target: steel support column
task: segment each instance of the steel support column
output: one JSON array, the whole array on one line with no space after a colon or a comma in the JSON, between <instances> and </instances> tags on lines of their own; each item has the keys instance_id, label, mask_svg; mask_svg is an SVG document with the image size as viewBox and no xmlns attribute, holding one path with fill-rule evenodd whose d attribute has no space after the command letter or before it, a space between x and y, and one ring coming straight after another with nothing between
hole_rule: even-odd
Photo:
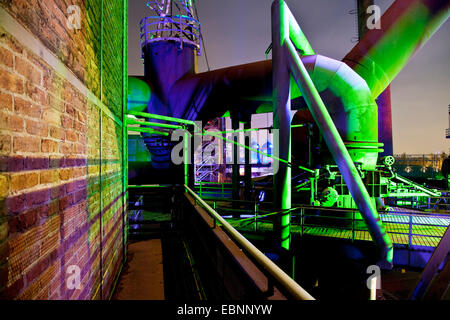
<instances>
[{"instance_id":1,"label":"steel support column","mask_svg":"<svg viewBox=\"0 0 450 320\"><path fill-rule=\"evenodd\" d=\"M236 201L239 200L240 180L240 166L239 161L240 163L239 146L238 147L239 139L239 134L233 132L232 141L233 139L233 154L232 177L232 199ZM232 130L235 131L239 130L239 121L236 117L232 117ZM233 213L233 217L240 218L240 213ZM233 201L233 208L238 208L237 203Z\"/></svg>"},{"instance_id":2,"label":"steel support column","mask_svg":"<svg viewBox=\"0 0 450 320\"><path fill-rule=\"evenodd\" d=\"M191 125L193 126L189 126L190 130L190 134L187 134L188 138L188 144L187 146L189 150L188 156L189 160L189 165L186 169L188 172L188 185L191 189L195 187L195 150L196 152L195 136L196 130L195 125Z\"/></svg>"},{"instance_id":3,"label":"steel support column","mask_svg":"<svg viewBox=\"0 0 450 320\"><path fill-rule=\"evenodd\" d=\"M274 128L273 143L279 145L274 147L275 157L291 162L291 126L290 77L288 66L288 62L283 48L285 41L289 36L289 19L285 19L285 11L286 7L283 1L274 1L272 8L272 38L273 50L272 54L273 62L273 125ZM290 217L291 201L291 167L286 163L274 160L274 202L275 210L279 210L282 212L277 216L274 226L274 230L280 240L280 244L282 248L289 250L290 244Z\"/></svg>"},{"instance_id":4,"label":"steel support column","mask_svg":"<svg viewBox=\"0 0 450 320\"><path fill-rule=\"evenodd\" d=\"M250 152L249 148L251 147L251 131L245 131L245 147L246 145L245 152L245 174L244 178L245 186L245 200L249 200L251 196L252 186L252 168L251 163ZM252 129L251 128L251 118L249 121L244 124L244 130Z\"/></svg>"},{"instance_id":5,"label":"steel support column","mask_svg":"<svg viewBox=\"0 0 450 320\"><path fill-rule=\"evenodd\" d=\"M390 85L380 94L376 101L378 106L378 123L379 141L384 144L383 151L379 156L384 156L393 155L393 146L392 125L391 96ZM374 0L357 0L358 24L358 36L360 41L368 31L367 23L372 14L367 9L374 4Z\"/></svg>"}]
</instances>

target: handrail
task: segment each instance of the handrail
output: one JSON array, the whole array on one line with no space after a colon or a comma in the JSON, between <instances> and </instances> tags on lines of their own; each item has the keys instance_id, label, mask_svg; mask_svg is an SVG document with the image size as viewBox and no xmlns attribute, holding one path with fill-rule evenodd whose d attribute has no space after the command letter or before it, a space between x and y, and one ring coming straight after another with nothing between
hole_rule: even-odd
<instances>
[{"instance_id":1,"label":"handrail","mask_svg":"<svg viewBox=\"0 0 450 320\"><path fill-rule=\"evenodd\" d=\"M159 16L152 16L143 18L140 22L140 33L141 53L141 57L144 58L144 48L147 44L159 41L175 41L180 42L180 46L187 45L193 46L197 50L197 54L201 56L201 47L202 43L201 30L201 26L199 22L192 17L181 15L170 16L168 15L163 17ZM169 33L169 36L164 36L164 32Z\"/></svg>"},{"instance_id":2,"label":"handrail","mask_svg":"<svg viewBox=\"0 0 450 320\"><path fill-rule=\"evenodd\" d=\"M315 300L312 296L280 268L234 228L212 208L191 189L186 184L185 186L186 191L195 198L196 201L201 204L204 209L216 220L221 224L223 229L225 229L234 240L260 265L277 281L278 281L289 294L296 299L301 300Z\"/></svg>"},{"instance_id":3,"label":"handrail","mask_svg":"<svg viewBox=\"0 0 450 320\"><path fill-rule=\"evenodd\" d=\"M138 116L142 117L159 120L173 122L180 123L188 125L195 125L195 122L193 121L182 119L171 117L154 114L129 110L128 109L127 114L130 115Z\"/></svg>"}]
</instances>

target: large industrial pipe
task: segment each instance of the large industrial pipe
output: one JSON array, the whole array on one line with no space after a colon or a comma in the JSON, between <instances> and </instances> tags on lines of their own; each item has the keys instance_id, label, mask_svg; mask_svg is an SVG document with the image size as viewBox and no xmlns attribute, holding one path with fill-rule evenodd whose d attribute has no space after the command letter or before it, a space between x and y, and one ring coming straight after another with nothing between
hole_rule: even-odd
<instances>
[{"instance_id":1,"label":"large industrial pipe","mask_svg":"<svg viewBox=\"0 0 450 320\"><path fill-rule=\"evenodd\" d=\"M381 18L381 28L368 31L360 41L343 60L365 80L371 90L374 100L382 93L412 57L431 37L449 17L450 11L450 0L396 0Z\"/></svg>"},{"instance_id":2,"label":"large industrial pipe","mask_svg":"<svg viewBox=\"0 0 450 320\"><path fill-rule=\"evenodd\" d=\"M369 31L362 40L344 59L345 64L319 55L306 56L301 59L329 113L354 162L360 162L365 169L374 169L380 146L378 142L378 115L375 100L400 71L411 57L431 36L448 17L450 0L397 0L381 19L382 29ZM249 114L255 113L264 103L272 105L272 61L266 61L223 69L200 74L193 73L191 57L185 57L189 60L175 77L163 74L162 65L166 68L170 65L170 60L162 59L159 55L168 54L174 57L179 54L164 47L147 50L146 62L153 59L152 68L147 68L146 75L156 82L155 87L157 101L150 106L148 112L159 113L192 120L206 120L221 116L230 109L232 117L247 118ZM373 233L383 234L380 224L375 215L369 225ZM291 99L299 98L300 93L296 86L292 86ZM292 109L297 108L293 100Z\"/></svg>"}]
</instances>

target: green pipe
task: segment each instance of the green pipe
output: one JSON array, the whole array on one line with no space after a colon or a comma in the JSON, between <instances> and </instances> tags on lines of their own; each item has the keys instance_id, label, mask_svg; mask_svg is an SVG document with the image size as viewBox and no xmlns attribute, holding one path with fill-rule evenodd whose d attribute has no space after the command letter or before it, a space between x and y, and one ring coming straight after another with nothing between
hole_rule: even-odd
<instances>
[{"instance_id":1,"label":"green pipe","mask_svg":"<svg viewBox=\"0 0 450 320\"><path fill-rule=\"evenodd\" d=\"M147 113L129 110L127 113L130 115L138 116L153 119L165 121L180 123L188 125L196 125L196 123L192 121L176 118Z\"/></svg>"},{"instance_id":2,"label":"green pipe","mask_svg":"<svg viewBox=\"0 0 450 320\"><path fill-rule=\"evenodd\" d=\"M222 131L214 131L214 133L221 134L227 134L242 133L255 131L264 130L263 128L253 128L251 129L234 130ZM204 131L203 135L208 136L206 135L210 135L209 132L211 131Z\"/></svg>"},{"instance_id":3,"label":"green pipe","mask_svg":"<svg viewBox=\"0 0 450 320\"><path fill-rule=\"evenodd\" d=\"M209 131L208 135L213 136L220 139L230 143L235 144L238 146L251 151L265 156L269 158L271 158L277 161L282 162L288 165L288 166L292 166L292 163L282 159L273 155L270 155L253 148L247 146L224 137L217 133L218 134L210 132ZM314 170L300 166L296 166L299 168L310 173L314 173Z\"/></svg>"},{"instance_id":4,"label":"green pipe","mask_svg":"<svg viewBox=\"0 0 450 320\"><path fill-rule=\"evenodd\" d=\"M165 132L158 131L148 128L129 127L128 127L128 131L136 132L147 133L159 135L164 136L169 136L169 133Z\"/></svg>"},{"instance_id":5,"label":"green pipe","mask_svg":"<svg viewBox=\"0 0 450 320\"><path fill-rule=\"evenodd\" d=\"M210 184L225 185L232 185L232 183L226 182L208 182L202 181L198 181L194 184L198 185L196 184Z\"/></svg>"},{"instance_id":6,"label":"green pipe","mask_svg":"<svg viewBox=\"0 0 450 320\"><path fill-rule=\"evenodd\" d=\"M129 185L128 187L129 189L146 188L165 188L169 186L161 185Z\"/></svg>"},{"instance_id":7,"label":"green pipe","mask_svg":"<svg viewBox=\"0 0 450 320\"><path fill-rule=\"evenodd\" d=\"M127 125L130 124L144 125L147 126L164 128L173 129L183 129L183 127L181 126L167 124L161 123L148 122L144 121L139 121L132 119L127 118L126 121Z\"/></svg>"}]
</instances>

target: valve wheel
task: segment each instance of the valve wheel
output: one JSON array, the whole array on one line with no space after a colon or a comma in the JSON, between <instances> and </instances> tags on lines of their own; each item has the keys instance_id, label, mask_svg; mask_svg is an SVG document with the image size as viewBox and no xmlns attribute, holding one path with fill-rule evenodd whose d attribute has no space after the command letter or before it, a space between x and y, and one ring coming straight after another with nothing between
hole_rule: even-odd
<instances>
[{"instance_id":1,"label":"valve wheel","mask_svg":"<svg viewBox=\"0 0 450 320\"><path fill-rule=\"evenodd\" d=\"M395 162L395 158L392 156L387 156L386 158L385 156L383 163L384 161L384 164L388 166L392 166Z\"/></svg>"}]
</instances>

